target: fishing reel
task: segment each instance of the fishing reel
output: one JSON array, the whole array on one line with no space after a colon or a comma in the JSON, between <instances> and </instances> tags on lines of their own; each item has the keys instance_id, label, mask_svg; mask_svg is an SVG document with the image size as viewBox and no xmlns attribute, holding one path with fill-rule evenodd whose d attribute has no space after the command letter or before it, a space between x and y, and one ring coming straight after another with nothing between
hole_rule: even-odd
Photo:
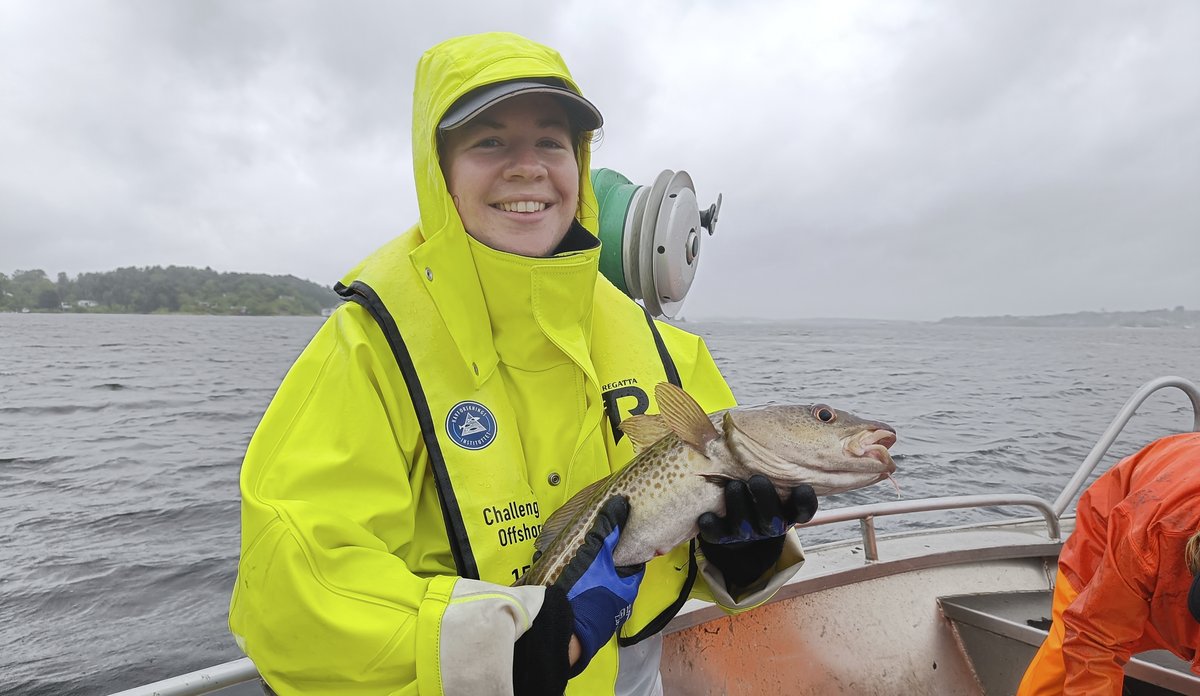
<instances>
[{"instance_id":1,"label":"fishing reel","mask_svg":"<svg viewBox=\"0 0 1200 696\"><path fill-rule=\"evenodd\" d=\"M635 300L640 300L650 315L672 318L677 316L694 279L701 249L702 229L711 236L714 232L721 204L721 194L706 210L700 210L692 178L684 171L663 170L651 185L635 185L619 173L609 169L593 169L591 177L599 208L599 223L601 244L600 271L617 287Z\"/></svg>"}]
</instances>

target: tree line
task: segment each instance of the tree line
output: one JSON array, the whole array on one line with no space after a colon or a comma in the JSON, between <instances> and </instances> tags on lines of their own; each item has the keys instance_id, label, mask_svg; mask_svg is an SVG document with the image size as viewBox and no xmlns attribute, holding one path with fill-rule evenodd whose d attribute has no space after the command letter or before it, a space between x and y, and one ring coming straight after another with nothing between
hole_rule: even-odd
<instances>
[{"instance_id":1,"label":"tree line","mask_svg":"<svg viewBox=\"0 0 1200 696\"><path fill-rule=\"evenodd\" d=\"M219 272L206 268L171 266L117 268L112 271L80 274L73 279L61 271L53 280L42 270L17 270L10 277L0 272L0 311L43 311L111 313L179 313L233 315L314 315L338 304L338 297L330 288L293 276Z\"/></svg>"}]
</instances>

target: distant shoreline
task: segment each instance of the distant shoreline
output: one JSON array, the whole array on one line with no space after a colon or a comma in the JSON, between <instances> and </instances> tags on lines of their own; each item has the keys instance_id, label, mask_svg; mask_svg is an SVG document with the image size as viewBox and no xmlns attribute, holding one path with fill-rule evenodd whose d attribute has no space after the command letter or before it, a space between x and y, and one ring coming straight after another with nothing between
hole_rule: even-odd
<instances>
[{"instance_id":1,"label":"distant shoreline","mask_svg":"<svg viewBox=\"0 0 1200 696\"><path fill-rule=\"evenodd\" d=\"M666 322L684 326L708 323L785 324L858 327L897 324L932 324L958 326L1091 328L1167 328L1200 329L1200 311L1180 308L1165 310L1098 312L1088 311L1064 314L1042 315L955 316L934 320L911 320L852 318L749 318L713 317L670 319ZM318 312L303 312L289 311L273 312L235 311L177 311L159 310L148 312L112 310L99 307L73 307L69 309L54 308L0 309L0 314L77 315L176 316L218 316L241 317L259 316L328 317L336 307L323 308Z\"/></svg>"},{"instance_id":2,"label":"distant shoreline","mask_svg":"<svg viewBox=\"0 0 1200 696\"><path fill-rule=\"evenodd\" d=\"M302 313L263 313L217 312L165 311L141 312L119 311L107 311L93 308L85 309L38 309L19 310L0 309L0 314L39 315L85 315L108 316L201 316L224 317L328 317L334 308L317 313L306 312Z\"/></svg>"},{"instance_id":3,"label":"distant shoreline","mask_svg":"<svg viewBox=\"0 0 1200 696\"><path fill-rule=\"evenodd\" d=\"M977 317L952 317L940 319L937 323L951 325L1033 327L1158 328L1200 328L1200 311L1186 309L1180 306L1173 309L1164 309L1141 311L1096 312L1090 311L1062 314L1031 316L1016 316L1012 315Z\"/></svg>"},{"instance_id":4,"label":"distant shoreline","mask_svg":"<svg viewBox=\"0 0 1200 696\"><path fill-rule=\"evenodd\" d=\"M931 324L961 326L1092 328L1174 328L1191 329L1200 328L1200 312L1179 307L1171 310L1123 311L1119 312L1091 311L1046 315L955 316L934 320L878 319L831 317L782 318L742 317L715 317L685 318L668 321L683 326L708 323L720 324L739 323L751 324L762 323L830 326L862 327L907 324Z\"/></svg>"}]
</instances>

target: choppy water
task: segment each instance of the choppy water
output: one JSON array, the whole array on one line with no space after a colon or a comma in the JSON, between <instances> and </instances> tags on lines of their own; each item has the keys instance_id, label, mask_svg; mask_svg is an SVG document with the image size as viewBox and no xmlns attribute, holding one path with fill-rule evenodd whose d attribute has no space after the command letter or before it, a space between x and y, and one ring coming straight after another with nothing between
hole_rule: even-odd
<instances>
[{"instance_id":1,"label":"choppy water","mask_svg":"<svg viewBox=\"0 0 1200 696\"><path fill-rule=\"evenodd\" d=\"M237 475L240 459L257 421L286 370L321 322L319 318L278 318L0 314L0 694L104 694L241 656L224 626L239 544ZM1143 382L1168 373L1200 380L1200 331L1179 329L1025 329L907 324L875 325L716 323L688 325L704 336L741 401L820 401L891 423L899 431L898 478L905 498L1001 491L1032 493L1053 500L1127 397ZM1151 398L1114 447L1108 463L1159 435L1190 428L1190 408L1181 393L1173 391ZM995 514L973 511L878 523L882 532L944 520L971 521ZM825 500L824 508L895 498L891 488L879 486ZM806 529L809 543L847 535L847 528Z\"/></svg>"}]
</instances>

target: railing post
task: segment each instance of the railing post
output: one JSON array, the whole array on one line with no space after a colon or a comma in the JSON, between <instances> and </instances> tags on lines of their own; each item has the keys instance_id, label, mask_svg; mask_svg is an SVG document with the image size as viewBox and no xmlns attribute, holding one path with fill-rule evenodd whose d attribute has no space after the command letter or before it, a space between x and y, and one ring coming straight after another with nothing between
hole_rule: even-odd
<instances>
[{"instance_id":1,"label":"railing post","mask_svg":"<svg viewBox=\"0 0 1200 696\"><path fill-rule=\"evenodd\" d=\"M865 556L868 561L878 561L879 559L876 536L874 521L874 515L868 515L860 518L860 527L864 546Z\"/></svg>"}]
</instances>

